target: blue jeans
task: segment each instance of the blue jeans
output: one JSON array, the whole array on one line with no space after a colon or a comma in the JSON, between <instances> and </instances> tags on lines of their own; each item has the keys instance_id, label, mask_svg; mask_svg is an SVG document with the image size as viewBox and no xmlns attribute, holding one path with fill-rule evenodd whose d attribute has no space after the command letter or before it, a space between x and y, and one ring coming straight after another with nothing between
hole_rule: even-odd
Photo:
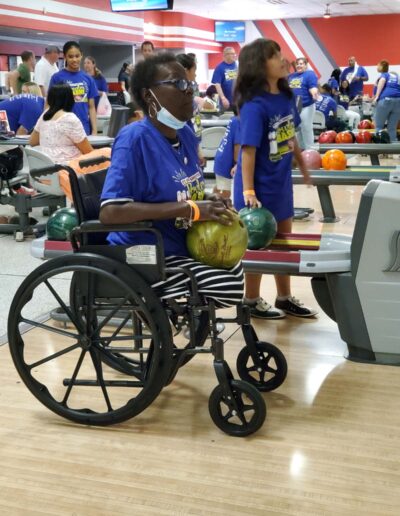
<instances>
[{"instance_id":1,"label":"blue jeans","mask_svg":"<svg viewBox=\"0 0 400 516\"><path fill-rule=\"evenodd\" d=\"M387 127L390 138L392 143L397 142L397 125L400 118L400 97L388 97L377 102L375 114L375 120L376 130L379 131L384 129L385 122L387 122Z\"/></svg>"}]
</instances>

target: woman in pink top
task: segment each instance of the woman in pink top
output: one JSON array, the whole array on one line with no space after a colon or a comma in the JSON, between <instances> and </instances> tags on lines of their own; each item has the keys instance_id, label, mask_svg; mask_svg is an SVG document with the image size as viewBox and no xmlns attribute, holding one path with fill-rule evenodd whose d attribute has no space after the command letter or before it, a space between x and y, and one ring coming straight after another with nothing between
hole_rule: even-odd
<instances>
[{"instance_id":1,"label":"woman in pink top","mask_svg":"<svg viewBox=\"0 0 400 516\"><path fill-rule=\"evenodd\" d=\"M74 99L71 87L66 84L58 84L50 88L47 100L49 107L38 120L30 138L30 145L35 146L40 145L40 150L46 154L56 162L63 164L83 154L87 154L93 151L81 122L77 116L72 111L74 104Z\"/></svg>"}]
</instances>

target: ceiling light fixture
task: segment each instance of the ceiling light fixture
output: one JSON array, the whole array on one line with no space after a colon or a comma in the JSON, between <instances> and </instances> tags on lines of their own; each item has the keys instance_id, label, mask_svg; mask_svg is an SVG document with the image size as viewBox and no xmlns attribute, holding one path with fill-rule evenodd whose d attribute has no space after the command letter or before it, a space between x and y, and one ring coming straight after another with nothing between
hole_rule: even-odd
<instances>
[{"instance_id":1,"label":"ceiling light fixture","mask_svg":"<svg viewBox=\"0 0 400 516\"><path fill-rule=\"evenodd\" d=\"M328 4L330 3L326 4L326 9L324 15L323 13L323 18L328 19L331 17L330 4Z\"/></svg>"}]
</instances>

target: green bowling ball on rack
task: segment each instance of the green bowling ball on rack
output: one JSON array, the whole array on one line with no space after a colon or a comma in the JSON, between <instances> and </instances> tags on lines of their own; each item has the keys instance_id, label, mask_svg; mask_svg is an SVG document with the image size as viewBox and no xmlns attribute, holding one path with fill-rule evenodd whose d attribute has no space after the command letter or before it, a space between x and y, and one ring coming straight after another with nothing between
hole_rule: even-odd
<instances>
[{"instance_id":1,"label":"green bowling ball on rack","mask_svg":"<svg viewBox=\"0 0 400 516\"><path fill-rule=\"evenodd\" d=\"M248 232L248 249L254 250L258 249L262 249L269 246L276 235L277 231L277 224L275 219L271 212L264 207L252 208L246 207L240 210L239 215L246 227Z\"/></svg>"},{"instance_id":2,"label":"green bowling ball on rack","mask_svg":"<svg viewBox=\"0 0 400 516\"><path fill-rule=\"evenodd\" d=\"M78 218L75 209L71 208L60 208L50 216L47 222L46 227L46 231L48 240L65 241L69 240L71 231L79 224Z\"/></svg>"}]
</instances>

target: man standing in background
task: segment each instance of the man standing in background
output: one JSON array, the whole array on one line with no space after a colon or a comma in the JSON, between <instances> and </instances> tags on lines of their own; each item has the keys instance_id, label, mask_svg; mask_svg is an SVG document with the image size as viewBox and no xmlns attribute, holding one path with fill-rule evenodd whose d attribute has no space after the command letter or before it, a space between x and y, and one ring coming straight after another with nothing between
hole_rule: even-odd
<instances>
[{"instance_id":1,"label":"man standing in background","mask_svg":"<svg viewBox=\"0 0 400 516\"><path fill-rule=\"evenodd\" d=\"M27 82L31 82L31 72L33 72L35 65L35 57L32 51L26 51L22 52L21 56L22 62L15 70L11 71L8 75L8 79L9 85L12 90L13 95L20 94L22 91L22 85Z\"/></svg>"},{"instance_id":2,"label":"man standing in background","mask_svg":"<svg viewBox=\"0 0 400 516\"><path fill-rule=\"evenodd\" d=\"M45 54L37 63L35 67L34 72L35 82L40 86L43 96L46 97L48 90L48 88L52 75L59 71L57 63L59 57L60 49L56 46L48 46L45 50Z\"/></svg>"},{"instance_id":3,"label":"man standing in background","mask_svg":"<svg viewBox=\"0 0 400 516\"><path fill-rule=\"evenodd\" d=\"M224 60L215 68L211 81L216 87L219 97L221 106L226 110L233 108L233 88L234 82L237 76L237 72L236 53L232 47L225 47L223 53Z\"/></svg>"},{"instance_id":4,"label":"man standing in background","mask_svg":"<svg viewBox=\"0 0 400 516\"><path fill-rule=\"evenodd\" d=\"M154 55L154 46L152 42L147 40L148 41L144 41L141 46L141 53L144 59L146 59Z\"/></svg>"},{"instance_id":5,"label":"man standing in background","mask_svg":"<svg viewBox=\"0 0 400 516\"><path fill-rule=\"evenodd\" d=\"M363 82L368 81L368 74L364 67L358 65L354 56L350 56L348 62L349 66L344 69L341 74L340 79L340 83L345 79L349 84L349 96L351 102L356 96L363 94Z\"/></svg>"}]
</instances>

